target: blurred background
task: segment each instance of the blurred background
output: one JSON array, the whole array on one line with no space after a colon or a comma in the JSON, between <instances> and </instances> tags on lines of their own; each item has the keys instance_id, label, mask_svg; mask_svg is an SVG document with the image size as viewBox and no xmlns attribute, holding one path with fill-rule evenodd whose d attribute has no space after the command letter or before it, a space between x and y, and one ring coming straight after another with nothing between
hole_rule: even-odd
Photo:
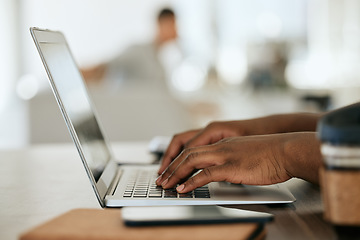
<instances>
[{"instance_id":1,"label":"blurred background","mask_svg":"<svg viewBox=\"0 0 360 240\"><path fill-rule=\"evenodd\" d=\"M106 134L113 141L149 140L156 135L170 136L185 129L202 127L210 121L252 118L269 114L306 111L326 111L359 101L360 97L360 0L196 0L131 0L0 0L0 148L16 148L33 144L71 141L53 96L42 64L30 35L29 27L33 26L63 31L78 65L82 69L94 103ZM173 9L175 15L172 22L164 22L158 13L165 8ZM162 30L169 34L161 37Z\"/></svg>"}]
</instances>

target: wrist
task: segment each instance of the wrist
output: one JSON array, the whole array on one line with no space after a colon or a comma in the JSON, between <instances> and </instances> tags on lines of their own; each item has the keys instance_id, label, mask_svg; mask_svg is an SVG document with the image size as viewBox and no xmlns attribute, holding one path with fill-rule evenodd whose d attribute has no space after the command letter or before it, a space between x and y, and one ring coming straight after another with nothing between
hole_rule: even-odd
<instances>
[{"instance_id":1,"label":"wrist","mask_svg":"<svg viewBox=\"0 0 360 240\"><path fill-rule=\"evenodd\" d=\"M283 134L284 137L282 143L282 147L284 159L283 159L285 168L289 176L294 177L300 178L310 182L318 184L319 181L318 176L319 169L322 163L322 159L320 149L320 144L316 137L316 132L298 132L296 133L291 133Z\"/></svg>"},{"instance_id":2,"label":"wrist","mask_svg":"<svg viewBox=\"0 0 360 240\"><path fill-rule=\"evenodd\" d=\"M318 121L322 115L323 114L315 113L296 113L294 114L289 114L277 115L273 116L277 119L276 121L278 125L278 131L283 133L290 132L304 132L309 131L313 132L316 131L316 127Z\"/></svg>"},{"instance_id":3,"label":"wrist","mask_svg":"<svg viewBox=\"0 0 360 240\"><path fill-rule=\"evenodd\" d=\"M272 116L266 116L264 117L245 120L240 121L240 126L248 126L245 128L244 135L250 136L248 135L263 135L279 133L278 128L279 130L279 127L276 121L275 116L271 115Z\"/></svg>"}]
</instances>

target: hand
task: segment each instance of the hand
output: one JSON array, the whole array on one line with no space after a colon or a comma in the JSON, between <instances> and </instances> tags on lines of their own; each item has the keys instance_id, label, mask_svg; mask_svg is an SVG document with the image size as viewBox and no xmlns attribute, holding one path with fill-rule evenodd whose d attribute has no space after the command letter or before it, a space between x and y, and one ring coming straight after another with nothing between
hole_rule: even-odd
<instances>
[{"instance_id":1,"label":"hand","mask_svg":"<svg viewBox=\"0 0 360 240\"><path fill-rule=\"evenodd\" d=\"M291 132L314 131L316 130L317 121L323 114L299 113L296 114L287 114L273 115L255 119L235 121L219 122L215 122L211 123L203 129L190 131L175 135L172 140L167 150L164 155L158 174L161 174L178 155L184 148L191 148L203 145L213 144L224 138L239 136L259 135Z\"/></svg>"},{"instance_id":2,"label":"hand","mask_svg":"<svg viewBox=\"0 0 360 240\"><path fill-rule=\"evenodd\" d=\"M257 128L255 120L245 120L243 121L214 122L213 122L208 125L203 129L189 131L175 135L169 145L166 151L162 160L161 165L158 171L158 174L161 174L169 165L180 153L183 149L188 148L204 145L212 144L217 142L222 139L230 137L241 136L253 134L251 131L255 131ZM264 134L265 132L261 133Z\"/></svg>"},{"instance_id":3,"label":"hand","mask_svg":"<svg viewBox=\"0 0 360 240\"><path fill-rule=\"evenodd\" d=\"M166 189L173 187L178 183L188 179L177 188L178 192L183 193L188 192L213 181L222 181L252 185L262 185L273 184L286 181L292 177L299 177L312 182L318 182L318 170L321 163L321 156L319 148L319 144L314 133L289 133L283 134L264 135L228 138L220 141L215 144L185 149L169 166L163 174L157 179L156 183ZM194 176L190 176L199 169L203 170Z\"/></svg>"},{"instance_id":4,"label":"hand","mask_svg":"<svg viewBox=\"0 0 360 240\"><path fill-rule=\"evenodd\" d=\"M225 181L235 183L261 185L277 183L285 181L292 177L286 170L284 165L284 161L280 154L279 143L279 136L273 135L262 135L260 136L240 137L228 138L211 145L189 148L185 150L171 163L167 169L158 179L157 184L162 185L164 189L173 187L178 183L190 177L188 180L176 189L180 192L187 192L213 181ZM200 173L192 177L193 172L202 169Z\"/></svg>"}]
</instances>

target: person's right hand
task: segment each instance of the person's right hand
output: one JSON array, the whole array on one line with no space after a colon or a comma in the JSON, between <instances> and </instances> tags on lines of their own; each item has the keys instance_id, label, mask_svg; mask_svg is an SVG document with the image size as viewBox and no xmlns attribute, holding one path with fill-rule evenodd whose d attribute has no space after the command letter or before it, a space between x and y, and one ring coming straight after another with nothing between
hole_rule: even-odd
<instances>
[{"instance_id":1,"label":"person's right hand","mask_svg":"<svg viewBox=\"0 0 360 240\"><path fill-rule=\"evenodd\" d=\"M211 144L215 143L225 138L258 134L265 134L265 130L260 130L258 125L258 121L254 120L243 120L239 121L213 122L204 128L197 130L193 130L178 134L173 137L166 151L162 160L161 165L158 171L158 174L161 174L169 165L181 152L183 149L187 148L194 147Z\"/></svg>"}]
</instances>

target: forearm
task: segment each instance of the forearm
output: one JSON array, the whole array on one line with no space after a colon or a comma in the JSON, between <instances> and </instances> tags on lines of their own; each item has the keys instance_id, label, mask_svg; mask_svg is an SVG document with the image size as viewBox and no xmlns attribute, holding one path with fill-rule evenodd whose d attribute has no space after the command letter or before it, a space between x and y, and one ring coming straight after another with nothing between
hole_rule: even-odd
<instances>
[{"instance_id":1,"label":"forearm","mask_svg":"<svg viewBox=\"0 0 360 240\"><path fill-rule=\"evenodd\" d=\"M284 134L282 153L284 163L286 170L290 176L300 178L308 181L314 183L318 184L319 180L318 173L319 173L319 169L322 163L322 158L320 150L320 143L316 137L316 132L299 132L297 133L292 133Z\"/></svg>"},{"instance_id":2,"label":"forearm","mask_svg":"<svg viewBox=\"0 0 360 240\"><path fill-rule=\"evenodd\" d=\"M106 68L107 67L103 64L99 65L84 69L81 69L81 72L86 82L100 82L103 78L105 74Z\"/></svg>"},{"instance_id":3,"label":"forearm","mask_svg":"<svg viewBox=\"0 0 360 240\"><path fill-rule=\"evenodd\" d=\"M316 126L318 121L323 114L317 113L295 113L293 114L284 114L272 115L261 118L254 119L249 121L254 121L257 127L254 131L258 131L253 134L271 134L278 133L299 132L316 131Z\"/></svg>"}]
</instances>

